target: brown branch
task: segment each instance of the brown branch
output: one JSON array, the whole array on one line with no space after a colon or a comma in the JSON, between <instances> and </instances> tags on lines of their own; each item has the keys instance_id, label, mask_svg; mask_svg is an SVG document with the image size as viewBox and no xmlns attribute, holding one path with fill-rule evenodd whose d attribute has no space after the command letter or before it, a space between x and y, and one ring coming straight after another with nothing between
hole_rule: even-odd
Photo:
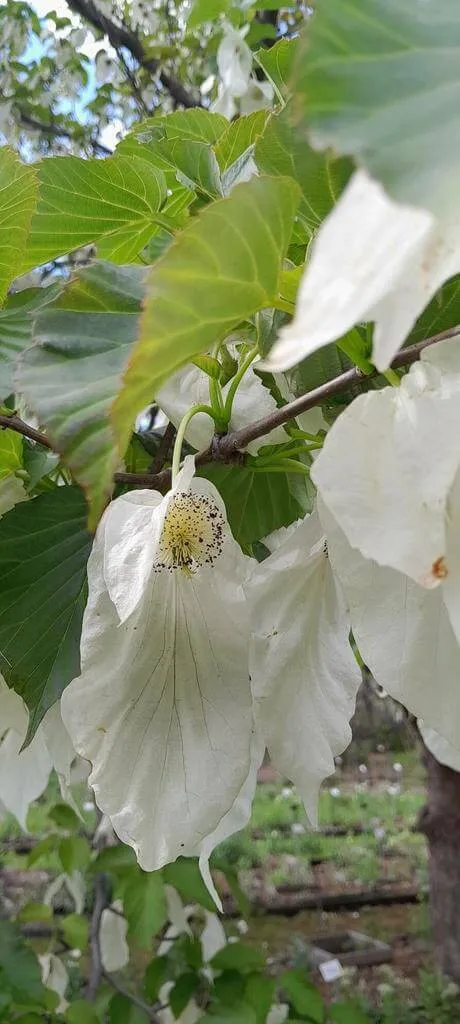
<instances>
[{"instance_id":1,"label":"brown branch","mask_svg":"<svg viewBox=\"0 0 460 1024\"><path fill-rule=\"evenodd\" d=\"M97 30L107 36L112 46L117 50L121 47L127 49L141 66L152 74L158 74L162 84L177 104L189 108L201 105L199 98L194 97L182 84L178 79L161 68L160 61L146 54L141 40L136 33L123 23L117 24L99 10L94 0L68 0L70 8L88 22Z\"/></svg>"},{"instance_id":2,"label":"brown branch","mask_svg":"<svg viewBox=\"0 0 460 1024\"><path fill-rule=\"evenodd\" d=\"M76 142L80 142L80 140L74 137L71 131L60 126L54 123L43 123L35 118L30 116L22 111L19 111L20 122L24 127L41 132L42 134L51 136L57 138L64 138ZM112 155L112 151L103 144L95 140L89 140L89 143L92 147L94 151L99 153L103 156L107 156Z\"/></svg>"},{"instance_id":3,"label":"brown branch","mask_svg":"<svg viewBox=\"0 0 460 1024\"><path fill-rule=\"evenodd\" d=\"M42 433L23 421L17 415L13 414L11 416L7 415L0 415L0 429L10 429L34 441L53 451L53 446L49 439Z\"/></svg>"},{"instance_id":4,"label":"brown branch","mask_svg":"<svg viewBox=\"0 0 460 1024\"><path fill-rule=\"evenodd\" d=\"M144 1012L152 1024L159 1024L159 1018L153 1008L143 1001L141 998L127 990L109 973L102 969L102 976L118 993L126 998Z\"/></svg>"},{"instance_id":5,"label":"brown branch","mask_svg":"<svg viewBox=\"0 0 460 1024\"><path fill-rule=\"evenodd\" d=\"M249 443L266 435L275 428L284 424L355 385L371 379L378 375L378 371L368 375L355 367L277 409L273 413L238 431L232 431L224 435L215 435L210 446L195 455L195 464L199 467L214 461L222 462L226 464L244 464L245 457L241 450L246 448ZM460 324L399 351L390 366L394 369L411 365L419 359L422 352L427 347L460 334ZM156 473L138 473L118 472L114 474L115 483L154 487L160 491L167 489L171 479L171 469L165 469ZM53 445L47 436L29 425L14 415L0 415L0 428L9 428L53 451Z\"/></svg>"},{"instance_id":6,"label":"brown branch","mask_svg":"<svg viewBox=\"0 0 460 1024\"><path fill-rule=\"evenodd\" d=\"M90 974L86 991L87 1001L94 1001L104 972L102 957L100 938L101 921L103 912L109 904L109 889L106 876L102 873L98 873L95 877L94 886L94 901L90 927Z\"/></svg>"},{"instance_id":7,"label":"brown branch","mask_svg":"<svg viewBox=\"0 0 460 1024\"><path fill-rule=\"evenodd\" d=\"M173 424L169 422L159 443L157 452L151 463L148 471L152 474L156 474L160 472L171 455L175 436L176 430Z\"/></svg>"}]
</instances>

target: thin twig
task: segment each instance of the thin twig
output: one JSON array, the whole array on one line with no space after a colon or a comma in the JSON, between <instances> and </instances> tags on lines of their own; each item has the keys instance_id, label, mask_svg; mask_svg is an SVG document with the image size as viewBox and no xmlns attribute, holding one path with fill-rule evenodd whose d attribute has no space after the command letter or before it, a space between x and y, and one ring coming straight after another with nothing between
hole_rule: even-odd
<instances>
[{"instance_id":1,"label":"thin twig","mask_svg":"<svg viewBox=\"0 0 460 1024\"><path fill-rule=\"evenodd\" d=\"M187 108L201 106L200 98L191 94L174 75L167 72L162 68L159 60L148 56L145 51L141 40L135 32L122 22L118 24L101 11L93 0L69 0L69 7L97 30L106 35L115 50L123 47L127 49L141 66L153 75L157 75L165 89L169 92L176 103Z\"/></svg>"},{"instance_id":2,"label":"thin twig","mask_svg":"<svg viewBox=\"0 0 460 1024\"><path fill-rule=\"evenodd\" d=\"M85 144L86 139L76 139L70 130L51 122L42 122L20 110L19 115L20 123L29 129L41 132L42 134L57 138L64 138L81 144ZM112 150L107 147L102 143L95 139L91 139L87 142L92 148L94 152L104 156L112 155ZM80 125L75 127L81 127Z\"/></svg>"},{"instance_id":3,"label":"thin twig","mask_svg":"<svg viewBox=\"0 0 460 1024\"><path fill-rule=\"evenodd\" d=\"M102 977L121 995L128 999L145 1013L153 1024L160 1024L157 1013L146 1003L139 997L125 989L112 975L103 969L102 972Z\"/></svg>"},{"instance_id":4,"label":"thin twig","mask_svg":"<svg viewBox=\"0 0 460 1024\"><path fill-rule=\"evenodd\" d=\"M176 431L174 425L170 422L169 422L159 444L157 452L150 465L148 472L155 475L161 471L171 454Z\"/></svg>"},{"instance_id":5,"label":"thin twig","mask_svg":"<svg viewBox=\"0 0 460 1024\"><path fill-rule=\"evenodd\" d=\"M378 370L368 376L355 367L276 410L271 414L240 430L223 435L215 435L210 446L195 455L195 464L199 467L214 461L230 464L244 464L244 455L241 450L246 448L249 443L270 433L274 428L282 425L355 385L371 379L378 375ZM391 364L391 369L410 365L417 361L425 348L460 334L460 324L399 351ZM171 469L164 469L156 473L138 473L118 472L114 474L114 481L118 483L153 487L162 492L169 487L171 476ZM31 427L17 416L0 415L0 428L9 428L53 451L53 445L47 436Z\"/></svg>"},{"instance_id":6,"label":"thin twig","mask_svg":"<svg viewBox=\"0 0 460 1024\"><path fill-rule=\"evenodd\" d=\"M94 901L90 927L90 973L86 993L88 1001L94 1001L104 972L102 957L100 938L101 921L103 912L109 904L109 889L107 877L103 873L99 873L95 876L94 885Z\"/></svg>"}]
</instances>

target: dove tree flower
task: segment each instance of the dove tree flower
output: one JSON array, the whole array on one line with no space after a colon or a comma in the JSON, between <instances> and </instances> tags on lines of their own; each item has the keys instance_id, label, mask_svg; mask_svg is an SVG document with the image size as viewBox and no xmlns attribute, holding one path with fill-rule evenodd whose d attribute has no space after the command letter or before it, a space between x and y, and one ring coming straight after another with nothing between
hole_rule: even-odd
<instances>
[{"instance_id":1,"label":"dove tree flower","mask_svg":"<svg viewBox=\"0 0 460 1024\"><path fill-rule=\"evenodd\" d=\"M269 356L266 366L274 370L288 369L319 348L342 336L356 324L363 321L375 321L372 359L379 371L387 368L418 317L443 283L460 270L460 220L457 212L444 222L427 210L397 203L389 197L380 183L372 179L365 170L358 170L347 185L334 208L319 228L299 289L295 316L291 324L283 329Z\"/></svg>"},{"instance_id":2,"label":"dove tree flower","mask_svg":"<svg viewBox=\"0 0 460 1024\"><path fill-rule=\"evenodd\" d=\"M143 868L150 871L181 855L197 854L234 803L249 773L253 720L247 660L248 626L243 587L250 563L232 537L218 492L209 482L194 478L194 460L189 457L166 496L150 490L127 493L110 504L99 526L88 566L89 595L83 623L81 646L81 675L63 692L62 716L78 752L93 764L89 780L101 809L108 815L119 837L133 847Z\"/></svg>"},{"instance_id":3,"label":"dove tree flower","mask_svg":"<svg viewBox=\"0 0 460 1024\"><path fill-rule=\"evenodd\" d=\"M250 652L250 669L254 699L255 721L276 767L294 782L303 800L310 819L316 821L318 792L321 781L335 770L334 756L342 752L351 739L349 721L353 714L361 673L349 643L350 623L346 600L339 582L331 570L323 529L316 511L311 515L270 537L265 542L272 553L258 567L247 586L253 630Z\"/></svg>"}]
</instances>

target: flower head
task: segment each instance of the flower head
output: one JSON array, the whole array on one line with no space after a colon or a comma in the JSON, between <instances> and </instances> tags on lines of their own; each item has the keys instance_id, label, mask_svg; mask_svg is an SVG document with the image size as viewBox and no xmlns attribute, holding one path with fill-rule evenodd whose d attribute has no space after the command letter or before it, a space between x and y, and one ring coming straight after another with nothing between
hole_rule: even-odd
<instances>
[{"instance_id":1,"label":"flower head","mask_svg":"<svg viewBox=\"0 0 460 1024\"><path fill-rule=\"evenodd\" d=\"M243 587L250 563L231 536L221 498L210 482L194 478L194 463L190 456L166 497L150 490L128 493L110 504L98 529L88 567L89 597L84 617L81 644L82 675L71 683L62 696L63 717L78 751L93 764L90 779L99 806L107 814L120 838L134 847L142 868L152 870L180 855L210 854L209 839L233 806L248 775L251 761L252 711L247 659L248 629Z\"/></svg>"}]
</instances>

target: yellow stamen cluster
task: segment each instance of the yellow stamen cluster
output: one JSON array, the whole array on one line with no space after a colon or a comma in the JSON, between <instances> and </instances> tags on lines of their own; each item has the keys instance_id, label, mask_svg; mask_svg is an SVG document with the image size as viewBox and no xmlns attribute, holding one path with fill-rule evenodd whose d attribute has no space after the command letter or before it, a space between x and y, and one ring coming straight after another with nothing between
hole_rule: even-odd
<instances>
[{"instance_id":1,"label":"yellow stamen cluster","mask_svg":"<svg viewBox=\"0 0 460 1024\"><path fill-rule=\"evenodd\" d=\"M187 493L177 493L171 501L165 517L159 548L158 560L155 566L159 569L179 569L188 574L194 572L200 567L213 564L221 553L224 540L224 519L219 509L212 499L206 495Z\"/></svg>"}]
</instances>

